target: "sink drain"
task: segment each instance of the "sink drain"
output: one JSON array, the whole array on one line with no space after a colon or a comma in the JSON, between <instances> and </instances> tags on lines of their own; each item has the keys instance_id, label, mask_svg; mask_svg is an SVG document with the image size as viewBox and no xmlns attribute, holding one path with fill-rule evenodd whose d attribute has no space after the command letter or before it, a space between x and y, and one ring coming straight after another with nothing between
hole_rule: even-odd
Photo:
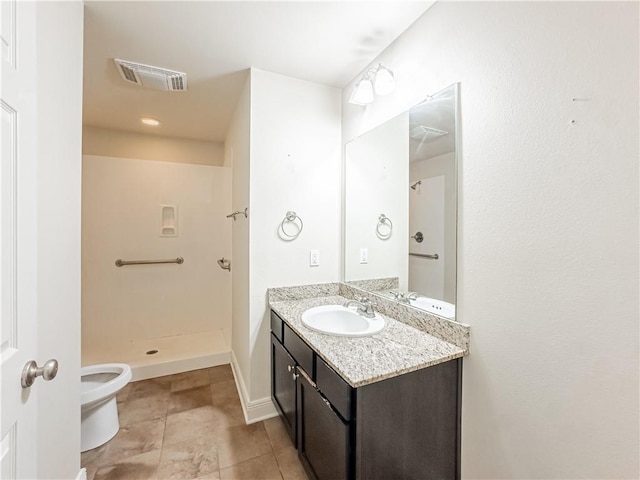
<instances>
[{"instance_id":1,"label":"sink drain","mask_svg":"<svg viewBox=\"0 0 640 480\"><path fill-rule=\"evenodd\" d=\"M146 355L151 355L155 354L159 352L159 350L155 349L151 350L150 350L146 352Z\"/></svg>"}]
</instances>

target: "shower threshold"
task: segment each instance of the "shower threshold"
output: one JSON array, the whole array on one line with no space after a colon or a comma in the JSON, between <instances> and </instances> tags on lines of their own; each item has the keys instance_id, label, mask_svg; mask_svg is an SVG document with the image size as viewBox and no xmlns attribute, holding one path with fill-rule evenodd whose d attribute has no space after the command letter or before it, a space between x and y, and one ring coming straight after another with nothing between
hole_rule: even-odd
<instances>
[{"instance_id":1,"label":"shower threshold","mask_svg":"<svg viewBox=\"0 0 640 480\"><path fill-rule=\"evenodd\" d=\"M136 340L118 345L96 348L83 348L82 366L103 363L126 363L131 366L134 381L178 373L230 363L230 348L225 339L222 330L215 330L206 332L149 339ZM156 350L153 354L146 353Z\"/></svg>"}]
</instances>

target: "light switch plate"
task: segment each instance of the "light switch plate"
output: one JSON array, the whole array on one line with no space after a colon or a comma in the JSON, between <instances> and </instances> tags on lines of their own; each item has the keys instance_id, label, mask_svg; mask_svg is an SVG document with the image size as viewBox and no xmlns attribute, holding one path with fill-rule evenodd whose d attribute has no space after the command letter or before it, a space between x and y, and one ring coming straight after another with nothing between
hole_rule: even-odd
<instances>
[{"instance_id":1,"label":"light switch plate","mask_svg":"<svg viewBox=\"0 0 640 480\"><path fill-rule=\"evenodd\" d=\"M310 259L309 264L311 267L318 266L320 261L319 254L319 250L310 250Z\"/></svg>"},{"instance_id":2,"label":"light switch plate","mask_svg":"<svg viewBox=\"0 0 640 480\"><path fill-rule=\"evenodd\" d=\"M361 248L360 251L360 264L367 264L368 262L368 249L366 248Z\"/></svg>"}]
</instances>

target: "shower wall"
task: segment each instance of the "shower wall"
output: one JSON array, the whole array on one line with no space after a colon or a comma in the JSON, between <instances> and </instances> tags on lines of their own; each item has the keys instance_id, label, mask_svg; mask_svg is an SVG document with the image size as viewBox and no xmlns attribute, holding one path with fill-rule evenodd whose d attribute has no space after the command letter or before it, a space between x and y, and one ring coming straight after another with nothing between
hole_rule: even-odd
<instances>
[{"instance_id":1,"label":"shower wall","mask_svg":"<svg viewBox=\"0 0 640 480\"><path fill-rule=\"evenodd\" d=\"M231 210L231 168L225 167L86 155L83 159L82 242L82 339L83 353L97 349L112 352L113 361L118 361L118 352L134 342L222 330L226 338L230 338L231 298L231 274L217 265L216 258L231 258L231 222L224 217ZM177 236L161 236L162 205L177 205ZM139 265L118 267L114 263L117 258L127 260L167 259L184 257L184 264Z\"/></svg>"},{"instance_id":2,"label":"shower wall","mask_svg":"<svg viewBox=\"0 0 640 480\"><path fill-rule=\"evenodd\" d=\"M429 253L431 248L440 255L440 262L430 262L418 257L409 257L409 289L452 303L456 302L456 192L455 153L450 152L442 155L411 163L409 174L410 184L422 180L415 190L410 190L410 213L419 217L411 220L411 235L415 233L414 229L423 231L426 240L421 244L411 243L411 250L418 253ZM421 202L423 207L417 207Z\"/></svg>"}]
</instances>

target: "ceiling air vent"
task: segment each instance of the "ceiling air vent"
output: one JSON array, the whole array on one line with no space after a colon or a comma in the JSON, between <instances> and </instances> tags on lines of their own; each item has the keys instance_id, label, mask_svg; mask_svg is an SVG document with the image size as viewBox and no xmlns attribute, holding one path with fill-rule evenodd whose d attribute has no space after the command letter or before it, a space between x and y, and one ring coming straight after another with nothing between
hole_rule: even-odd
<instances>
[{"instance_id":1,"label":"ceiling air vent","mask_svg":"<svg viewBox=\"0 0 640 480\"><path fill-rule=\"evenodd\" d=\"M117 59L113 59L121 76L125 81L153 89L167 91L185 91L187 88L187 82L185 73L133 62Z\"/></svg>"},{"instance_id":2,"label":"ceiling air vent","mask_svg":"<svg viewBox=\"0 0 640 480\"><path fill-rule=\"evenodd\" d=\"M418 125L410 130L410 137L414 139L423 141L428 140L448 134L448 132L438 129L422 125Z\"/></svg>"}]
</instances>

